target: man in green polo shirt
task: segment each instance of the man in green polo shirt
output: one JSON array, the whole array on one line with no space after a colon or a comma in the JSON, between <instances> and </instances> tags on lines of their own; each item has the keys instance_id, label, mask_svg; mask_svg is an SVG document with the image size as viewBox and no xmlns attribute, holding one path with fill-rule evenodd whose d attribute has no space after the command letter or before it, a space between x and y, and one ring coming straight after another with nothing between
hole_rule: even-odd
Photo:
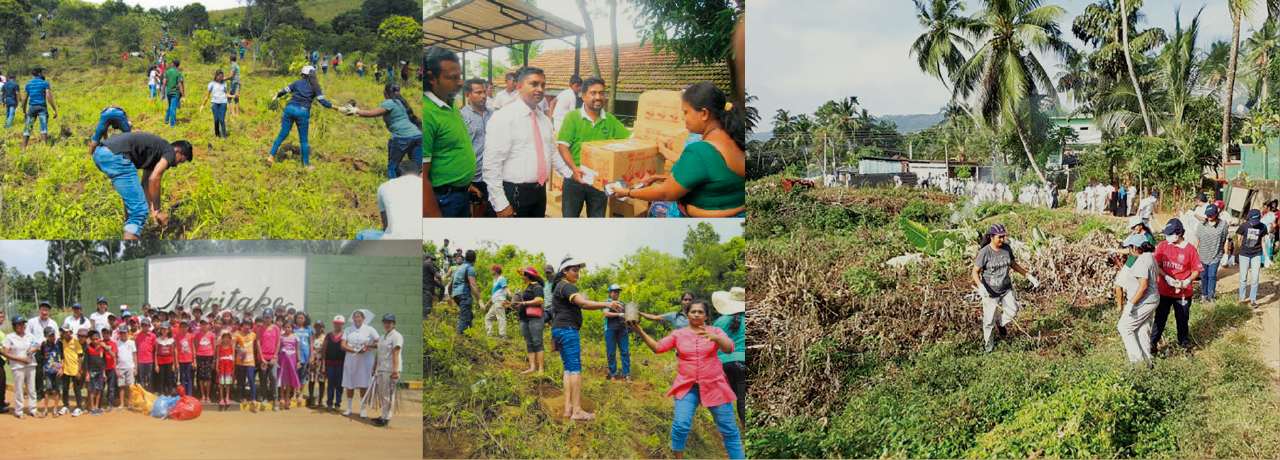
<instances>
[{"instance_id":1,"label":"man in green polo shirt","mask_svg":"<svg viewBox=\"0 0 1280 460\"><path fill-rule=\"evenodd\" d=\"M453 98L462 84L462 71L457 54L449 50L434 46L424 52L425 85L427 101L424 105L423 136L425 151L422 176L424 184L423 217L471 217L468 189L476 172L476 159L466 124L459 111L453 107Z\"/></svg>"},{"instance_id":2,"label":"man in green polo shirt","mask_svg":"<svg viewBox=\"0 0 1280 460\"><path fill-rule=\"evenodd\" d=\"M180 107L181 100L185 95L185 89L183 75L180 70L180 61L175 59L172 63L172 67L167 70L162 77L162 85L165 90L166 98L169 104L166 114L165 122L171 126L177 126L178 119L177 114Z\"/></svg>"},{"instance_id":3,"label":"man in green polo shirt","mask_svg":"<svg viewBox=\"0 0 1280 460\"><path fill-rule=\"evenodd\" d=\"M571 111L566 114L557 137L557 148L565 163L572 166L573 177L564 179L562 209L563 217L578 217L585 201L588 217L604 217L607 209L607 196L604 192L583 181L583 172L581 168L581 147L584 142L630 138L632 132L615 117L604 110L604 104L607 97L605 82L599 78L593 77L585 80L581 88L581 95L584 103L582 108Z\"/></svg>"}]
</instances>

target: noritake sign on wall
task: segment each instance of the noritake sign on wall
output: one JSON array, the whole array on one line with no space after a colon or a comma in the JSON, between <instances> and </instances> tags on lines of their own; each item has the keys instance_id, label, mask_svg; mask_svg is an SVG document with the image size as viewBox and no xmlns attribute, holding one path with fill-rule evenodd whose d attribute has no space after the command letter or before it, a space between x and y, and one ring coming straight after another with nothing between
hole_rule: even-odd
<instances>
[{"instance_id":1,"label":"noritake sign on wall","mask_svg":"<svg viewBox=\"0 0 1280 460\"><path fill-rule=\"evenodd\" d=\"M217 303L222 309L237 312L250 311L256 315L264 309L280 306L297 310L305 310L306 256L245 255L172 257L154 257L148 259L148 298L154 307L162 311L170 311L180 304L190 308L194 306L205 306Z\"/></svg>"}]
</instances>

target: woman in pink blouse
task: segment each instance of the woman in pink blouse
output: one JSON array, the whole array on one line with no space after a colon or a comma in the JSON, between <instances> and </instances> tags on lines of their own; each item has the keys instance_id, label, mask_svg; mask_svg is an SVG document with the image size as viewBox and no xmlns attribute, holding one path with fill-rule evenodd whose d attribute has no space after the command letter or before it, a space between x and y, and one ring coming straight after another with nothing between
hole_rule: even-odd
<instances>
[{"instance_id":1,"label":"woman in pink blouse","mask_svg":"<svg viewBox=\"0 0 1280 460\"><path fill-rule=\"evenodd\" d=\"M693 301L688 310L689 327L676 330L659 341L650 338L636 321L627 322L627 327L640 335L646 345L655 353L663 353L674 348L677 352L678 361L677 374L671 388L666 395L675 397L674 414L671 432L671 447L677 459L683 458L683 453L695 412L699 403L708 408L721 434L730 459L745 459L741 439L735 422L733 403L736 397L726 378L717 355L718 351L733 353L734 343L722 330L706 324L708 307L705 301Z\"/></svg>"}]
</instances>

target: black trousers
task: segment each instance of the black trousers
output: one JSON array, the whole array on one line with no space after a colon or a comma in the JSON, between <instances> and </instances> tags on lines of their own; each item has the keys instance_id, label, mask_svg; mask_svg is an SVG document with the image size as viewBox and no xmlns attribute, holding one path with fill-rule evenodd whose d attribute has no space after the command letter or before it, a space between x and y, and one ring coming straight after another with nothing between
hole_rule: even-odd
<instances>
[{"instance_id":1,"label":"black trousers","mask_svg":"<svg viewBox=\"0 0 1280 460\"><path fill-rule=\"evenodd\" d=\"M577 182L571 178L565 178L563 185L562 217L569 218L579 217L585 202L588 218L604 218L607 211L607 197L604 191L599 190L589 185Z\"/></svg>"},{"instance_id":2,"label":"black trousers","mask_svg":"<svg viewBox=\"0 0 1280 460\"><path fill-rule=\"evenodd\" d=\"M1184 348L1189 346L1189 334L1188 329L1189 313L1192 297L1180 298L1161 296L1155 314L1154 322L1151 332L1151 348L1153 355L1164 331L1171 307L1175 316L1178 344Z\"/></svg>"},{"instance_id":3,"label":"black trousers","mask_svg":"<svg viewBox=\"0 0 1280 460\"><path fill-rule=\"evenodd\" d=\"M745 393L746 389L745 364L742 360L722 364L726 378L737 398L736 405L736 410L741 430L745 429L746 425L745 418Z\"/></svg>"},{"instance_id":4,"label":"black trousers","mask_svg":"<svg viewBox=\"0 0 1280 460\"><path fill-rule=\"evenodd\" d=\"M507 182L503 182L504 193L516 217L532 217L541 218L546 216L546 191L545 186L535 182L518 184Z\"/></svg>"},{"instance_id":5,"label":"black trousers","mask_svg":"<svg viewBox=\"0 0 1280 460\"><path fill-rule=\"evenodd\" d=\"M78 376L62 375L62 399L64 408L69 406L69 395L74 391L77 408L83 409L82 391L84 387L85 380Z\"/></svg>"}]
</instances>

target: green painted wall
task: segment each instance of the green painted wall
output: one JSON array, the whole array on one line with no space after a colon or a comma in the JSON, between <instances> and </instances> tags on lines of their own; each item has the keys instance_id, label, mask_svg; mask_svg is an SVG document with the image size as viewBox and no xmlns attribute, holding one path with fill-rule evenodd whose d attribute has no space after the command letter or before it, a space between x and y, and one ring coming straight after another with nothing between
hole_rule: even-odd
<instances>
[{"instance_id":1,"label":"green painted wall","mask_svg":"<svg viewBox=\"0 0 1280 460\"><path fill-rule=\"evenodd\" d=\"M397 315L397 328L406 339L403 351L405 380L421 380L422 368L420 357L422 353L421 338L421 260L418 254L406 257L307 255L306 310L312 319L324 322L329 331L332 318L339 314L348 317L355 309L366 308L376 314L370 323L382 333L380 317L388 312ZM146 300L146 260L136 260L91 269L82 276L80 302L88 312L92 310L98 296L106 296L113 311L118 311L119 304L127 304L137 311Z\"/></svg>"},{"instance_id":2,"label":"green painted wall","mask_svg":"<svg viewBox=\"0 0 1280 460\"><path fill-rule=\"evenodd\" d=\"M1242 167L1245 173L1251 179L1280 180L1280 140L1274 140L1269 143L1269 148L1265 151L1252 144L1241 145L1241 165L1227 165L1227 178L1235 178Z\"/></svg>"}]
</instances>

